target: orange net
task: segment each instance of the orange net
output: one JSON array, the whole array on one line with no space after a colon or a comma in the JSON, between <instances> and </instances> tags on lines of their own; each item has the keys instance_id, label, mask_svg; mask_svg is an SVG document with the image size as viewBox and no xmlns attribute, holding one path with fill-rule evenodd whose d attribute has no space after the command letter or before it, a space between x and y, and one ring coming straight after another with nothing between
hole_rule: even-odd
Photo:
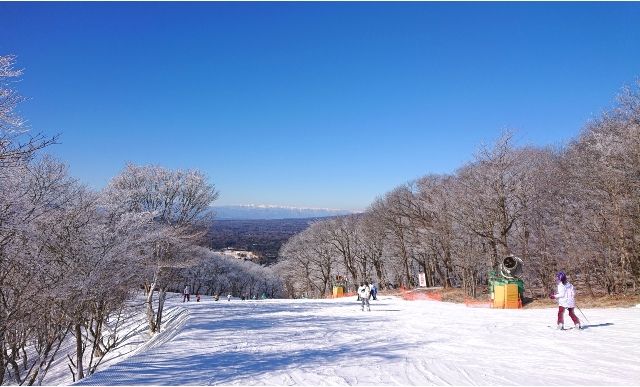
<instances>
[{"instance_id":1,"label":"orange net","mask_svg":"<svg viewBox=\"0 0 640 387\"><path fill-rule=\"evenodd\" d=\"M478 300L466 298L464 302L467 307L480 308L491 308L492 306L492 302L490 301L482 300Z\"/></svg>"},{"instance_id":2,"label":"orange net","mask_svg":"<svg viewBox=\"0 0 640 387\"><path fill-rule=\"evenodd\" d=\"M414 292L402 291L402 298L406 300L412 301L419 300L423 300L442 301L442 294L439 292Z\"/></svg>"}]
</instances>

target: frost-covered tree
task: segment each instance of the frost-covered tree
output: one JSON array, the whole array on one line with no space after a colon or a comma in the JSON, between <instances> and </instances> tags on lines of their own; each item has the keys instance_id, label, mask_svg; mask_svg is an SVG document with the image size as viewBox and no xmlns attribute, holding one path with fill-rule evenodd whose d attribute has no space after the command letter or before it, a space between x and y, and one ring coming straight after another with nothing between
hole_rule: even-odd
<instances>
[{"instance_id":1,"label":"frost-covered tree","mask_svg":"<svg viewBox=\"0 0 640 387\"><path fill-rule=\"evenodd\" d=\"M41 134L30 135L25 119L17 113L17 106L26 99L26 98L13 88L13 84L19 80L24 71L15 68L16 57L13 55L0 55L0 168L18 165L22 161L28 160L34 155L36 151L54 143L57 139L56 137L48 138Z\"/></svg>"},{"instance_id":2,"label":"frost-covered tree","mask_svg":"<svg viewBox=\"0 0 640 387\"><path fill-rule=\"evenodd\" d=\"M312 295L316 297L323 297L328 295L334 282L333 278L337 273L340 253L331 241L333 237L330 222L324 221L318 221L311 224L309 228L287 241L282 247L280 253L281 261L277 267L277 272L287 281L290 296Z\"/></svg>"},{"instance_id":3,"label":"frost-covered tree","mask_svg":"<svg viewBox=\"0 0 640 387\"><path fill-rule=\"evenodd\" d=\"M196 247L201 258L198 264L182 270L181 278L174 284L174 289L181 292L183 283L191 284L193 291L197 291L202 295L222 295L230 293L236 296L255 297L274 297L281 294L281 281L274 272L272 267L265 267L251 261L239 259L214 252L202 247Z\"/></svg>"},{"instance_id":4,"label":"frost-covered tree","mask_svg":"<svg viewBox=\"0 0 640 387\"><path fill-rule=\"evenodd\" d=\"M4 190L0 198L1 216L0 278L1 340L2 379L8 374L11 381L18 384L40 384L45 376L53 358L58 356L60 346L70 333L76 338L76 352L71 358L76 380L96 371L102 356L117 344L116 326L111 323L140 281L135 271L137 251L145 237L150 218L131 213L115 218L99 205L99 196L68 176L66 166L48 157L9 168L12 173L5 173L0 189Z\"/></svg>"},{"instance_id":5,"label":"frost-covered tree","mask_svg":"<svg viewBox=\"0 0 640 387\"><path fill-rule=\"evenodd\" d=\"M572 264L583 270L588 278L587 285L606 289L606 293L620 293L633 289L638 290L640 283L640 125L640 87L627 88L623 91L615 108L589 123L580 136L569 144L562 160L562 164L565 175L565 189L561 197L568 204L562 213L567 219L563 224L567 240L573 251L569 252Z\"/></svg>"},{"instance_id":6,"label":"frost-covered tree","mask_svg":"<svg viewBox=\"0 0 640 387\"><path fill-rule=\"evenodd\" d=\"M56 286L59 276L52 268L53 263L41 239L47 234L61 208L65 208L74 199L76 182L68 177L65 166L47 157L35 163L29 164L23 161L10 167L0 168L2 175L0 182L0 245L0 327L0 359L3 365L1 379L5 378L7 370L11 373L11 379L20 384L33 384L41 381L66 334L68 322L62 312L50 301L58 295ZM27 347L29 352L36 355L28 356Z\"/></svg>"},{"instance_id":7,"label":"frost-covered tree","mask_svg":"<svg viewBox=\"0 0 640 387\"><path fill-rule=\"evenodd\" d=\"M478 296L486 285L489 276L507 254L515 254L525 261L524 279L533 296L546 294L553 283L553 272L562 269L572 272L577 284L593 295L638 292L640 282L640 87L624 88L615 107L588 123L580 135L565 146L554 148L515 145L513 133L507 131L492 145L480 147L473 161L463 166L452 174L440 176L429 175L394 188L376 200L359 219L344 218L322 222L329 237L315 242L301 234L290 239L280 256L279 269L290 291L307 281L313 284L312 258L314 248L328 241L333 246L343 267L353 280L369 276L371 264L381 285L386 283L414 286L418 272L425 272L428 286L462 286L468 296Z\"/></svg>"},{"instance_id":8,"label":"frost-covered tree","mask_svg":"<svg viewBox=\"0 0 640 387\"><path fill-rule=\"evenodd\" d=\"M213 184L209 183L205 175L195 170L172 170L157 166L139 166L128 164L118 176L114 177L104 192L105 202L120 213L151 213L156 227L156 237L147 247L146 252L144 289L146 294L146 309L150 331L155 332L160 330L166 291L179 273L176 269L189 267L197 263L184 251L191 246L200 243L212 217L210 206L217 198L218 194ZM159 291L157 312L153 309L153 297L156 287Z\"/></svg>"}]
</instances>

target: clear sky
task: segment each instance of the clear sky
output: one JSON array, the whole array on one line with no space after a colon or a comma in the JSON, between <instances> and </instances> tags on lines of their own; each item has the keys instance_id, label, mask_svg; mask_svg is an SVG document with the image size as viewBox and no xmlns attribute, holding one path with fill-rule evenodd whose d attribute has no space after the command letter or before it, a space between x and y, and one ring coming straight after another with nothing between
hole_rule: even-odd
<instances>
[{"instance_id":1,"label":"clear sky","mask_svg":"<svg viewBox=\"0 0 640 387\"><path fill-rule=\"evenodd\" d=\"M20 107L35 132L62 133L61 143L48 150L70 165L71 174L94 188L100 189L129 162L204 170L222 194L217 204L264 204L351 209L363 209L376 197L405 182L429 173L449 173L471 160L480 143L493 141L506 128L516 129L520 144L560 144L576 136L587 121L611 106L622 87L640 77L640 3L122 3L5 3L0 3L0 54L15 54L25 72L18 90L31 99Z\"/></svg>"}]
</instances>

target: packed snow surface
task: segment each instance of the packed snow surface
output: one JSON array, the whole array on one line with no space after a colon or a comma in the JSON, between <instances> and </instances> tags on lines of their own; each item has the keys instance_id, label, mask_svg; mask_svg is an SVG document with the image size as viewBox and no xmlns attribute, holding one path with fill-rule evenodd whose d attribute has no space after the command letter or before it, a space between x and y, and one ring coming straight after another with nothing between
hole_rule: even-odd
<instances>
[{"instance_id":1,"label":"packed snow surface","mask_svg":"<svg viewBox=\"0 0 640 387\"><path fill-rule=\"evenodd\" d=\"M507 310L468 308L463 305L431 301L406 301L398 297L383 296L371 302L371 312L362 311L354 297L332 300L221 300L217 302L208 297L201 302L180 303L177 297L169 302L176 308L187 312L178 314L182 322L170 324L166 330L122 361L80 382L86 385L503 385L638 385L640 377L640 308L582 309L589 322L577 311L587 329L559 331L555 329L556 309Z\"/></svg>"}]
</instances>

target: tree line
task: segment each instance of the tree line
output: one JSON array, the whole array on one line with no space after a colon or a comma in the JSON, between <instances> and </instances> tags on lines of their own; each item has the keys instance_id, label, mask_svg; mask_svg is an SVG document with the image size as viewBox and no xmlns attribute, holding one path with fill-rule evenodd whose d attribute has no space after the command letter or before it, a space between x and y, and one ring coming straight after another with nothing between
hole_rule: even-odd
<instances>
[{"instance_id":1,"label":"tree line","mask_svg":"<svg viewBox=\"0 0 640 387\"><path fill-rule=\"evenodd\" d=\"M277 267L288 295L322 297L330 294L332 286L346 281L352 292L361 281L375 281L381 288L417 286L419 273L425 273L427 286L460 287L471 297L478 297L504 257L513 254L523 259L525 281L530 297L545 295L554 285L554 272L564 270L590 295L638 293L640 282L640 95L638 86L624 88L613 107L588 123L577 137L560 146L516 146L513 132L505 132L493 145L480 147L472 161L450 174L430 174L397 187L375 200L364 213L316 222L309 228L289 239L281 250Z\"/></svg>"},{"instance_id":2,"label":"tree line","mask_svg":"<svg viewBox=\"0 0 640 387\"><path fill-rule=\"evenodd\" d=\"M47 147L57 142L58 138L31 134L16 108L25 98L13 88L23 72L15 69L15 56L0 55L0 384L41 385L54 359L66 357L74 382L95 372L108 352L117 347L123 339L122 324L133 308L144 310L149 332L160 332L167 291L181 291L186 284L203 295L218 292L277 295L280 289L279 281L270 270L249 262L240 262L214 254L206 245L213 215L209 206L218 198L218 192L205 175L197 170L174 170L152 165L144 166L128 165L101 191L93 190L70 176L65 164L41 152ZM70 353L60 350L69 339L76 343Z\"/></svg>"}]
</instances>

